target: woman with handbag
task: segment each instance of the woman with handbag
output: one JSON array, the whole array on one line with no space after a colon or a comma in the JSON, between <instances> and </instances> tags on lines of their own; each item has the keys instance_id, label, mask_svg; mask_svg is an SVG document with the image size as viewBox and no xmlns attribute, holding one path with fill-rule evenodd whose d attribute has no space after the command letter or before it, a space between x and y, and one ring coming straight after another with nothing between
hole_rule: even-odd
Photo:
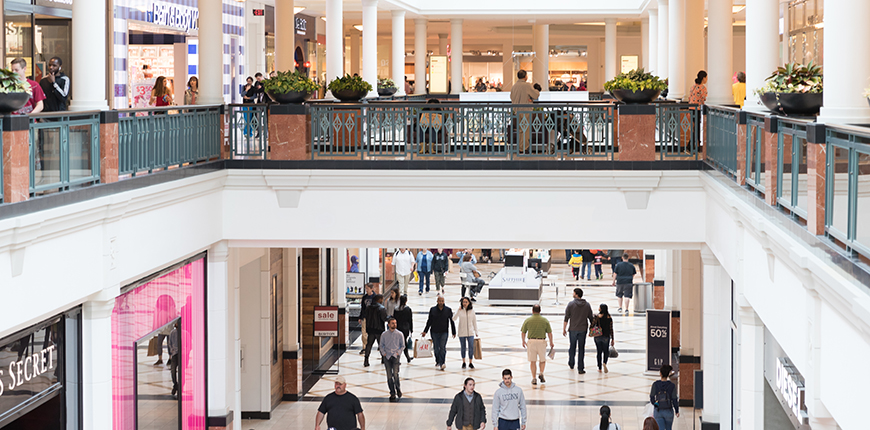
<instances>
[{"instance_id":1,"label":"woman with handbag","mask_svg":"<svg viewBox=\"0 0 870 430\"><path fill-rule=\"evenodd\" d=\"M608 373L607 362L610 354L609 347L615 344L612 318L609 313L607 305L602 303L599 308L599 313L595 318L592 329L590 329L590 336L593 336L597 351L596 355L599 372L602 372L602 365L604 373Z\"/></svg>"},{"instance_id":2,"label":"woman with handbag","mask_svg":"<svg viewBox=\"0 0 870 430\"><path fill-rule=\"evenodd\" d=\"M453 320L457 322L457 334L460 340L462 360L462 368L466 369L466 364L465 360L466 350L468 351L469 368L474 369L473 361L474 353L474 338L478 333L476 317L471 300L467 297L462 297L460 301L460 309L453 315Z\"/></svg>"}]
</instances>

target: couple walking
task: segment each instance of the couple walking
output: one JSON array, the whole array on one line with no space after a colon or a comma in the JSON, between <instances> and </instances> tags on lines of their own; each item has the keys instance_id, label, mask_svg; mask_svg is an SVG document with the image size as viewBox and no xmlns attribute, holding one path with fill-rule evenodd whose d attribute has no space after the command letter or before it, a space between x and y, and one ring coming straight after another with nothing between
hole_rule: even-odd
<instances>
[{"instance_id":1,"label":"couple walking","mask_svg":"<svg viewBox=\"0 0 870 430\"><path fill-rule=\"evenodd\" d=\"M600 304L598 313L594 314L591 306L583 297L583 290L575 287L573 295L574 299L566 306L563 328L563 336L569 336L569 358L568 362L569 368L574 369L575 359L578 355L577 368L579 374L585 374L585 345L587 333L591 332L590 336L594 338L597 351L596 355L599 372L608 373L607 363L609 356L609 346L615 345L613 323L606 304Z\"/></svg>"},{"instance_id":2,"label":"couple walking","mask_svg":"<svg viewBox=\"0 0 870 430\"><path fill-rule=\"evenodd\" d=\"M444 371L446 358L446 345L449 335L448 324L454 338L459 335L463 362L462 369L466 368L466 353L468 354L469 368L474 369L473 361L474 353L474 339L478 334L476 317L471 301L466 296L460 299L460 308L455 315L451 308L445 305L444 295L437 298L437 305L430 309L426 325L422 334L422 338L431 331L435 362L436 367Z\"/></svg>"}]
</instances>

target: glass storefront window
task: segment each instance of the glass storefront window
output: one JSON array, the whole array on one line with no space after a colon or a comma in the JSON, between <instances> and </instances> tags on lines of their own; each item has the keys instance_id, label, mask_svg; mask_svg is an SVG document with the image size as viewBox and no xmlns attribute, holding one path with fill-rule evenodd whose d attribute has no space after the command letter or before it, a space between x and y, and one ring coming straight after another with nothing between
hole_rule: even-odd
<instances>
[{"instance_id":1,"label":"glass storefront window","mask_svg":"<svg viewBox=\"0 0 870 430\"><path fill-rule=\"evenodd\" d=\"M34 68L33 72L34 80L38 82L43 76L47 69L48 62L51 58L56 56L60 58L62 62L62 70L72 81L71 19L45 19L37 16L34 29Z\"/></svg>"},{"instance_id":2,"label":"glass storefront window","mask_svg":"<svg viewBox=\"0 0 870 430\"><path fill-rule=\"evenodd\" d=\"M29 14L23 14L7 13L5 16L5 36L6 44L5 51L6 61L5 68L10 69L12 60L19 57L24 58L30 67L33 63L33 37L32 16Z\"/></svg>"}]
</instances>

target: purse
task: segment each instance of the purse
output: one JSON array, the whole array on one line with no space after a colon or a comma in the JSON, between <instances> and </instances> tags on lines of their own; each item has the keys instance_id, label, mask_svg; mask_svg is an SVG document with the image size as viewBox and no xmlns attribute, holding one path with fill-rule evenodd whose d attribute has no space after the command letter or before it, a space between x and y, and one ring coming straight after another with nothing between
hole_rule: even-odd
<instances>
[{"instance_id":1,"label":"purse","mask_svg":"<svg viewBox=\"0 0 870 430\"><path fill-rule=\"evenodd\" d=\"M603 332L600 326L596 325L596 326L591 327L589 331L588 337L598 337L603 335Z\"/></svg>"},{"instance_id":2,"label":"purse","mask_svg":"<svg viewBox=\"0 0 870 430\"><path fill-rule=\"evenodd\" d=\"M481 360L482 358L482 354L481 339L479 338L474 338L473 344L474 348L474 359L477 360Z\"/></svg>"},{"instance_id":3,"label":"purse","mask_svg":"<svg viewBox=\"0 0 870 430\"><path fill-rule=\"evenodd\" d=\"M609 358L616 358L620 355L619 354L617 350L614 345L613 347L612 344L609 348Z\"/></svg>"}]
</instances>

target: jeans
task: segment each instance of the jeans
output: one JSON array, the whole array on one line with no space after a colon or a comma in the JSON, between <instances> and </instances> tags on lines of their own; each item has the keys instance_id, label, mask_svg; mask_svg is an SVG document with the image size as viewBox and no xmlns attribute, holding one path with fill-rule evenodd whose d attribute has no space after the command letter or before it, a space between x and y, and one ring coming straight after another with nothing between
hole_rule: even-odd
<instances>
[{"instance_id":1,"label":"jeans","mask_svg":"<svg viewBox=\"0 0 870 430\"><path fill-rule=\"evenodd\" d=\"M461 355L464 360L466 357L466 348L468 351L468 356L469 360L472 360L474 356L474 336L469 336L465 337L459 337L461 348Z\"/></svg>"},{"instance_id":2,"label":"jeans","mask_svg":"<svg viewBox=\"0 0 870 430\"><path fill-rule=\"evenodd\" d=\"M473 297L478 294L482 289L486 282L481 278L474 278L470 281L478 283L476 287L471 287L469 293L469 297ZM461 297L466 297L466 291L467 287L464 285L462 285L461 290Z\"/></svg>"},{"instance_id":3,"label":"jeans","mask_svg":"<svg viewBox=\"0 0 870 430\"><path fill-rule=\"evenodd\" d=\"M608 362L609 354L609 350L610 336L599 336L594 338L595 345L597 350L596 355L597 363L599 370L602 368L602 363L605 364Z\"/></svg>"},{"instance_id":4,"label":"jeans","mask_svg":"<svg viewBox=\"0 0 870 430\"><path fill-rule=\"evenodd\" d=\"M593 264L590 260L589 262L583 261L581 270L580 275L581 279L586 273L586 278L587 280L591 280L592 272L592 266Z\"/></svg>"},{"instance_id":5,"label":"jeans","mask_svg":"<svg viewBox=\"0 0 870 430\"><path fill-rule=\"evenodd\" d=\"M659 430L672 430L672 427L674 419L674 413L673 409L655 409L654 414L654 418L659 426Z\"/></svg>"},{"instance_id":6,"label":"jeans","mask_svg":"<svg viewBox=\"0 0 870 430\"><path fill-rule=\"evenodd\" d=\"M400 368L400 357L395 357L384 358L384 365L386 373L387 381L390 393L391 396L395 396L397 392L401 392L399 372Z\"/></svg>"},{"instance_id":7,"label":"jeans","mask_svg":"<svg viewBox=\"0 0 870 430\"><path fill-rule=\"evenodd\" d=\"M445 273L436 271L434 274L435 280L435 286L437 291L441 291L442 287L443 289L445 285Z\"/></svg>"},{"instance_id":8,"label":"jeans","mask_svg":"<svg viewBox=\"0 0 870 430\"><path fill-rule=\"evenodd\" d=\"M507 420L502 418L498 418L498 428L502 430L517 430L521 428L521 423L519 419L515 420Z\"/></svg>"},{"instance_id":9,"label":"jeans","mask_svg":"<svg viewBox=\"0 0 870 430\"><path fill-rule=\"evenodd\" d=\"M439 333L433 332L431 334L433 342L434 355L436 363L436 365L441 365L445 364L446 354L446 345L448 338L448 332Z\"/></svg>"},{"instance_id":10,"label":"jeans","mask_svg":"<svg viewBox=\"0 0 870 430\"><path fill-rule=\"evenodd\" d=\"M380 346L379 340L382 332L369 332L368 335L366 344L365 348L365 352L364 356L366 361L367 361L370 355L371 350L376 340Z\"/></svg>"},{"instance_id":11,"label":"jeans","mask_svg":"<svg viewBox=\"0 0 870 430\"><path fill-rule=\"evenodd\" d=\"M425 280L425 291L429 293L430 287L430 278L431 272L424 272L418 271L419 279L419 292L423 293L424 282L424 278Z\"/></svg>"},{"instance_id":12,"label":"jeans","mask_svg":"<svg viewBox=\"0 0 870 430\"><path fill-rule=\"evenodd\" d=\"M569 362L568 360L569 367L573 367L575 363L575 354L579 351L578 370L584 370L585 368L584 358L585 352L585 343L587 331L583 330L584 331L569 331Z\"/></svg>"},{"instance_id":13,"label":"jeans","mask_svg":"<svg viewBox=\"0 0 870 430\"><path fill-rule=\"evenodd\" d=\"M603 273L602 268L602 264L595 264L594 266L595 270L595 274L596 278L600 278L601 277Z\"/></svg>"},{"instance_id":14,"label":"jeans","mask_svg":"<svg viewBox=\"0 0 870 430\"><path fill-rule=\"evenodd\" d=\"M173 385L173 392L181 390L178 384L178 373L180 356L181 355L177 354L170 357L170 369L171 377Z\"/></svg>"}]
</instances>

